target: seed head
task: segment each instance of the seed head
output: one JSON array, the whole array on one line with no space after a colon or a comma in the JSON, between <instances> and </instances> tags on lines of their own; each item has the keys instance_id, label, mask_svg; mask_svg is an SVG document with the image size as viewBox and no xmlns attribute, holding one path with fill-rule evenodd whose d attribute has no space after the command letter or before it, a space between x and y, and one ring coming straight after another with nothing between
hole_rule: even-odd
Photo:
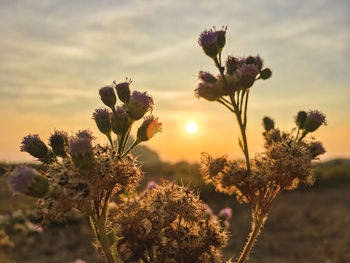
<instances>
[{"instance_id":1,"label":"seed head","mask_svg":"<svg viewBox=\"0 0 350 263\"><path fill-rule=\"evenodd\" d=\"M95 121L100 132L108 136L111 134L111 120L112 112L105 108L99 108L98 110L97 108L93 114L93 118Z\"/></svg>"},{"instance_id":2,"label":"seed head","mask_svg":"<svg viewBox=\"0 0 350 263\"><path fill-rule=\"evenodd\" d=\"M150 139L157 133L161 131L162 122L161 124L158 120L159 119L151 115L152 116L145 117L143 122L141 126L139 128L137 132L137 139L140 141L146 141Z\"/></svg>"},{"instance_id":3,"label":"seed head","mask_svg":"<svg viewBox=\"0 0 350 263\"><path fill-rule=\"evenodd\" d=\"M37 171L30 167L24 166L19 166L11 173L8 182L11 189L15 192L28 195L34 197L44 197L49 190L49 184L47 179L42 175L37 172Z\"/></svg>"},{"instance_id":4,"label":"seed head","mask_svg":"<svg viewBox=\"0 0 350 263\"><path fill-rule=\"evenodd\" d=\"M126 105L127 111L129 115L132 119L137 120L141 119L145 114L153 108L153 98L146 93L148 92L145 92L133 91L131 96L130 98L130 102Z\"/></svg>"},{"instance_id":5,"label":"seed head","mask_svg":"<svg viewBox=\"0 0 350 263\"><path fill-rule=\"evenodd\" d=\"M62 157L66 157L67 156L66 151L66 149L68 145L68 137L67 133L63 131L59 131L55 130L55 132L50 136L49 140L49 144L51 147L55 155Z\"/></svg>"}]
</instances>

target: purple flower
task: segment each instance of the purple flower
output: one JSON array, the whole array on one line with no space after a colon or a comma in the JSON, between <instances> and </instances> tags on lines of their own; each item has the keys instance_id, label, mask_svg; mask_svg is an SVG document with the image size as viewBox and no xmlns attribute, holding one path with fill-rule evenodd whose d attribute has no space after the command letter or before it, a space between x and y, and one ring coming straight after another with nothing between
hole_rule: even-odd
<instances>
[{"instance_id":1,"label":"purple flower","mask_svg":"<svg viewBox=\"0 0 350 263\"><path fill-rule=\"evenodd\" d=\"M201 33L199 38L198 43L202 48L206 55L207 55L210 57L215 58L218 53L220 49L218 42L217 36L218 36L216 32L212 29L208 30L205 30Z\"/></svg>"},{"instance_id":2,"label":"purple flower","mask_svg":"<svg viewBox=\"0 0 350 263\"><path fill-rule=\"evenodd\" d=\"M100 132L109 136L111 132L111 120L112 112L105 108L99 108L98 110L97 108L93 114L93 118L95 121Z\"/></svg>"},{"instance_id":3,"label":"purple flower","mask_svg":"<svg viewBox=\"0 0 350 263\"><path fill-rule=\"evenodd\" d=\"M219 217L222 217L225 221L231 218L232 216L232 209L228 207L227 207L223 209L219 212Z\"/></svg>"},{"instance_id":4,"label":"purple flower","mask_svg":"<svg viewBox=\"0 0 350 263\"><path fill-rule=\"evenodd\" d=\"M27 192L30 187L34 184L35 180L34 175L35 175L35 171L32 167L22 166L17 167L11 174L8 181L9 185L12 190L12 191L17 192L24 194Z\"/></svg>"},{"instance_id":5,"label":"purple flower","mask_svg":"<svg viewBox=\"0 0 350 263\"><path fill-rule=\"evenodd\" d=\"M131 96L130 98L130 102L126 105L128 113L132 119L137 120L141 119L145 114L147 112L152 109L154 102L153 103L153 98L146 93L148 92L145 92L133 91Z\"/></svg>"},{"instance_id":6,"label":"purple flower","mask_svg":"<svg viewBox=\"0 0 350 263\"><path fill-rule=\"evenodd\" d=\"M104 86L106 87L102 87L99 91L100 98L105 105L113 109L116 103L116 96L114 90L115 89L111 86Z\"/></svg>"},{"instance_id":7,"label":"purple flower","mask_svg":"<svg viewBox=\"0 0 350 263\"><path fill-rule=\"evenodd\" d=\"M308 132L312 132L319 128L322 124L325 125L327 125L326 120L326 118L324 114L317 110L312 110L307 113L307 117L304 124L304 129Z\"/></svg>"},{"instance_id":8,"label":"purple flower","mask_svg":"<svg viewBox=\"0 0 350 263\"><path fill-rule=\"evenodd\" d=\"M255 79L259 72L258 68L255 65L251 64L244 64L240 67L239 72L240 70L240 84L244 89L248 88L252 86L255 80Z\"/></svg>"},{"instance_id":9,"label":"purple flower","mask_svg":"<svg viewBox=\"0 0 350 263\"><path fill-rule=\"evenodd\" d=\"M207 82L201 82L195 90L195 96L199 98L201 97L209 101L214 101L220 97L225 95L226 93L223 86L218 84L218 85Z\"/></svg>"},{"instance_id":10,"label":"purple flower","mask_svg":"<svg viewBox=\"0 0 350 263\"><path fill-rule=\"evenodd\" d=\"M11 189L15 192L28 195L34 197L38 197L40 198L45 196L49 190L49 183L46 177L40 174L34 169L30 167L24 166L19 166L11 173L9 178L8 183Z\"/></svg>"},{"instance_id":11,"label":"purple flower","mask_svg":"<svg viewBox=\"0 0 350 263\"><path fill-rule=\"evenodd\" d=\"M154 181L149 181L146 188L147 190L151 190L158 187L158 184Z\"/></svg>"}]
</instances>

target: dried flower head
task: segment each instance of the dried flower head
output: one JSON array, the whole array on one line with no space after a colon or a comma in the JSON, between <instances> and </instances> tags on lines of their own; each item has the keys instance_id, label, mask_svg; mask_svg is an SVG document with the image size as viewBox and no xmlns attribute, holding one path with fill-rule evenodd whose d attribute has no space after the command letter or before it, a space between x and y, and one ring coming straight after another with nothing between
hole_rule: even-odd
<instances>
[{"instance_id":1,"label":"dried flower head","mask_svg":"<svg viewBox=\"0 0 350 263\"><path fill-rule=\"evenodd\" d=\"M140 259L144 259L145 261L158 263L165 262L185 262L224 262L220 250L226 245L227 239L227 235L226 231L222 229L219 222L206 216L204 205L198 198L197 194L185 187L181 187L167 181L163 181L159 186L150 190L145 194L137 196L133 199L129 199L124 203L120 204L119 212L114 215L112 226L117 235L122 237L117 244L118 253L124 262L136 262Z\"/></svg>"},{"instance_id":2,"label":"dried flower head","mask_svg":"<svg viewBox=\"0 0 350 263\"><path fill-rule=\"evenodd\" d=\"M141 119L148 111L152 110L153 104L153 98L146 93L148 92L145 92L133 91L131 96L130 98L130 102L126 105L127 111L129 115L132 119L137 120Z\"/></svg>"}]
</instances>

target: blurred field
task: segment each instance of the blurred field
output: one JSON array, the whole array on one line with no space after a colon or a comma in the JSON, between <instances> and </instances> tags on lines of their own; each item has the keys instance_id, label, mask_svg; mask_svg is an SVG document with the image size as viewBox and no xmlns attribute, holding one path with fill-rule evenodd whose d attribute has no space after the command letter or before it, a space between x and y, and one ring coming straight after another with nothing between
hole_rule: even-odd
<instances>
[{"instance_id":1,"label":"blurred field","mask_svg":"<svg viewBox=\"0 0 350 263\"><path fill-rule=\"evenodd\" d=\"M318 262L331 263L350 262L350 160L342 160L338 159L317 165L315 186L310 189L303 187L297 191L282 194L273 207L268 221L251 256L251 263L265 263ZM75 259L80 258L88 262L104 262L102 258L96 255L95 249L91 243L92 235L85 219L73 214L64 222L55 223L42 233L34 228L36 222L31 215L34 204L32 199L19 196L14 196L8 191L5 177L0 174L0 229L6 232L14 246L4 244L0 239L0 262L47 263L59 263L74 262ZM212 187L204 184L199 175L198 166L183 162L172 165L166 163L156 162L149 166L145 166L146 175L142 187L150 180L158 181L160 177L167 179L174 179L179 183L188 184L201 188L201 198L207 202L216 213L227 205L233 209L233 217L230 222L231 239L225 252L227 256L238 256L250 229L250 212L248 206L239 204L232 198L216 193ZM6 169L9 165L2 164Z\"/></svg>"}]
</instances>

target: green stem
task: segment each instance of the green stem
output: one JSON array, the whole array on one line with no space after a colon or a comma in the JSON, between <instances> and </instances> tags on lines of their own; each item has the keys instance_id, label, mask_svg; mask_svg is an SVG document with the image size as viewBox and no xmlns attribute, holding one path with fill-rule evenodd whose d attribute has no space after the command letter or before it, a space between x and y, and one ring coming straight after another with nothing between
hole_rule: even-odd
<instances>
[{"instance_id":1,"label":"green stem","mask_svg":"<svg viewBox=\"0 0 350 263\"><path fill-rule=\"evenodd\" d=\"M114 145L111 135L111 133L110 133L106 135L110 143L113 150L114 150Z\"/></svg>"},{"instance_id":2,"label":"green stem","mask_svg":"<svg viewBox=\"0 0 350 263\"><path fill-rule=\"evenodd\" d=\"M104 218L100 217L98 217L95 221L96 227L98 231L98 239L100 243L107 261L109 263L117 263L119 262L117 257L113 257L110 247L109 241L108 238L106 231Z\"/></svg>"},{"instance_id":3,"label":"green stem","mask_svg":"<svg viewBox=\"0 0 350 263\"><path fill-rule=\"evenodd\" d=\"M130 148L125 152L121 155L122 160L134 147L135 147L140 143L142 142L137 139L136 140Z\"/></svg>"},{"instance_id":4,"label":"green stem","mask_svg":"<svg viewBox=\"0 0 350 263\"><path fill-rule=\"evenodd\" d=\"M253 219L253 223L252 230L249 236L249 238L243 250L237 263L244 263L247 259L248 258L251 251L263 225L267 218L265 214L261 214L257 217L255 217L255 215L254 211L252 215Z\"/></svg>"}]
</instances>

